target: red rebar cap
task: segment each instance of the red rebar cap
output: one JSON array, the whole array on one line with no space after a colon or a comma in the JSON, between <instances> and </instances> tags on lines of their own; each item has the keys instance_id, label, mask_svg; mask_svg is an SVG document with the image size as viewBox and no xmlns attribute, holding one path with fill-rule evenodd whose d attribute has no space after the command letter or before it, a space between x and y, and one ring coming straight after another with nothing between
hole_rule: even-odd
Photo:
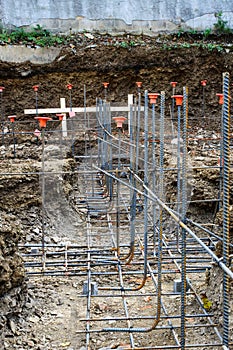
<instances>
[{"instance_id":1,"label":"red rebar cap","mask_svg":"<svg viewBox=\"0 0 233 350\"><path fill-rule=\"evenodd\" d=\"M113 117L113 119L116 123L117 124L117 128L122 128L122 126L124 122L127 118L123 116L119 116L117 117Z\"/></svg>"},{"instance_id":2,"label":"red rebar cap","mask_svg":"<svg viewBox=\"0 0 233 350\"><path fill-rule=\"evenodd\" d=\"M102 83L105 89L107 89L109 84L109 82L104 82Z\"/></svg>"},{"instance_id":3,"label":"red rebar cap","mask_svg":"<svg viewBox=\"0 0 233 350\"><path fill-rule=\"evenodd\" d=\"M39 85L35 85L32 87L35 92L37 92L39 88Z\"/></svg>"},{"instance_id":4,"label":"red rebar cap","mask_svg":"<svg viewBox=\"0 0 233 350\"><path fill-rule=\"evenodd\" d=\"M160 96L160 94L158 93L148 93L148 96L151 104L155 104L158 96Z\"/></svg>"},{"instance_id":5,"label":"red rebar cap","mask_svg":"<svg viewBox=\"0 0 233 350\"><path fill-rule=\"evenodd\" d=\"M47 123L47 121L49 121L53 119L49 117L41 117L39 116L34 118L39 121L39 124L41 128L45 128Z\"/></svg>"},{"instance_id":6,"label":"red rebar cap","mask_svg":"<svg viewBox=\"0 0 233 350\"><path fill-rule=\"evenodd\" d=\"M219 104L222 105L223 105L224 100L223 99L223 93L217 93L216 96L219 97Z\"/></svg>"},{"instance_id":7,"label":"red rebar cap","mask_svg":"<svg viewBox=\"0 0 233 350\"><path fill-rule=\"evenodd\" d=\"M59 119L59 121L62 121L64 116L63 114L56 114L56 115Z\"/></svg>"},{"instance_id":8,"label":"red rebar cap","mask_svg":"<svg viewBox=\"0 0 233 350\"><path fill-rule=\"evenodd\" d=\"M140 88L142 87L142 82L136 82L137 87Z\"/></svg>"},{"instance_id":9,"label":"red rebar cap","mask_svg":"<svg viewBox=\"0 0 233 350\"><path fill-rule=\"evenodd\" d=\"M176 106L181 106L183 101L183 95L173 95L172 98L175 98L176 102Z\"/></svg>"},{"instance_id":10,"label":"red rebar cap","mask_svg":"<svg viewBox=\"0 0 233 350\"><path fill-rule=\"evenodd\" d=\"M68 85L67 83L67 86L68 90L72 90L73 86L73 85L69 83Z\"/></svg>"},{"instance_id":11,"label":"red rebar cap","mask_svg":"<svg viewBox=\"0 0 233 350\"><path fill-rule=\"evenodd\" d=\"M6 87L0 86L0 92L4 92L3 91L5 88Z\"/></svg>"},{"instance_id":12,"label":"red rebar cap","mask_svg":"<svg viewBox=\"0 0 233 350\"><path fill-rule=\"evenodd\" d=\"M170 82L171 85L174 89L176 87L177 83L178 82Z\"/></svg>"},{"instance_id":13,"label":"red rebar cap","mask_svg":"<svg viewBox=\"0 0 233 350\"><path fill-rule=\"evenodd\" d=\"M8 116L8 120L9 118L10 122L14 123L12 122L15 122L15 118L18 116L14 115L11 115L13 116Z\"/></svg>"},{"instance_id":14,"label":"red rebar cap","mask_svg":"<svg viewBox=\"0 0 233 350\"><path fill-rule=\"evenodd\" d=\"M202 86L206 86L207 84L207 80L202 80L201 83Z\"/></svg>"}]
</instances>

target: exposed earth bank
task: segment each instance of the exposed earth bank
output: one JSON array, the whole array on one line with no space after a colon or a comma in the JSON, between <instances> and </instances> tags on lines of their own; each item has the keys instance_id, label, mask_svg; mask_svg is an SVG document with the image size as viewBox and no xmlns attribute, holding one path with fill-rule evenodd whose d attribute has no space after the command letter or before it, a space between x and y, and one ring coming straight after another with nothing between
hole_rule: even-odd
<instances>
[{"instance_id":1,"label":"exposed earth bank","mask_svg":"<svg viewBox=\"0 0 233 350\"><path fill-rule=\"evenodd\" d=\"M202 109L202 100L203 88L201 84L201 80L208 80L205 89L205 112L210 118L208 125L219 116L218 100L215 94L222 91L222 72L232 73L233 63L233 49L231 35L210 37L209 41L201 39L198 35L160 36L153 38L142 35L135 37L128 35L116 37L86 33L75 36L66 46L58 47L55 60L51 62L37 65L30 62L33 56L42 55L39 48L32 48L33 55L24 56L28 61L21 63L0 62L0 84L5 87L3 106L5 115L17 114L20 118L25 118L23 114L24 108L35 108L35 94L31 86L39 84L38 101L38 108L59 107L61 97L69 98L66 86L69 83L73 84L72 101L74 106L84 106L84 84L86 91L86 102L88 106L95 105L96 97L104 97L103 82L109 82L108 99L112 102L126 102L128 93L136 93L136 81L142 81L144 90L151 92L165 91L168 99L172 92L170 81L178 82L176 93L182 93L182 86L189 86L189 116L195 120L203 116ZM14 48L12 48L12 61L14 57ZM202 126L207 123L201 119ZM48 50L47 57L51 56ZM3 45L2 50L6 49Z\"/></svg>"}]
</instances>

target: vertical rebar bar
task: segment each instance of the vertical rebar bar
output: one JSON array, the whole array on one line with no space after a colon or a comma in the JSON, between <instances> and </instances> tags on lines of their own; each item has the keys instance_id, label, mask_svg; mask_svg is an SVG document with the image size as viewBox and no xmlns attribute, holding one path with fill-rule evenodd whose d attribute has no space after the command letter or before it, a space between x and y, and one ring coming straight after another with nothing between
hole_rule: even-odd
<instances>
[{"instance_id":1,"label":"vertical rebar bar","mask_svg":"<svg viewBox=\"0 0 233 350\"><path fill-rule=\"evenodd\" d=\"M110 104L107 105L109 106L108 110L107 127L108 135L107 139L108 143L108 170L109 168L111 172L112 170L112 137L110 136L112 131L111 122L111 111ZM112 200L113 192L113 181L111 176L107 178L108 182L108 192L110 200L110 201Z\"/></svg>"},{"instance_id":2,"label":"vertical rebar bar","mask_svg":"<svg viewBox=\"0 0 233 350\"><path fill-rule=\"evenodd\" d=\"M202 83L202 88L203 86L202 91L202 115L204 119L205 116L205 84Z\"/></svg>"},{"instance_id":3,"label":"vertical rebar bar","mask_svg":"<svg viewBox=\"0 0 233 350\"><path fill-rule=\"evenodd\" d=\"M165 103L165 92L163 91L161 92L160 111L160 146L159 169L159 198L162 202L164 199L164 133ZM162 249L163 227L163 209L164 208L160 207L159 214L159 223L158 246L158 289L157 294L158 292L157 303L157 318L159 321L161 310L161 302L162 280Z\"/></svg>"},{"instance_id":4,"label":"vertical rebar bar","mask_svg":"<svg viewBox=\"0 0 233 350\"><path fill-rule=\"evenodd\" d=\"M13 150L14 158L16 158L16 146L15 133L15 129L14 120L12 123L12 129L13 143Z\"/></svg>"},{"instance_id":5,"label":"vertical rebar bar","mask_svg":"<svg viewBox=\"0 0 233 350\"><path fill-rule=\"evenodd\" d=\"M103 103L103 124L104 128L103 133L103 149L104 165L105 170L106 168L108 156L107 151L107 131L106 133L107 127L107 105L108 105L105 100Z\"/></svg>"},{"instance_id":6,"label":"vertical rebar bar","mask_svg":"<svg viewBox=\"0 0 233 350\"><path fill-rule=\"evenodd\" d=\"M180 162L181 138L181 107L182 106L178 105L177 112L177 211L178 215L180 214L180 210L181 192L181 171L180 166L181 160ZM177 225L177 245L179 251L179 241L180 227L181 226Z\"/></svg>"},{"instance_id":7,"label":"vertical rebar bar","mask_svg":"<svg viewBox=\"0 0 233 350\"><path fill-rule=\"evenodd\" d=\"M187 116L187 91L186 87L183 87L183 133L182 166L182 198L181 219L185 225L186 222L187 202ZM187 286L186 267L186 230L182 227L182 234L181 257L181 349L183 350L185 349L186 331L186 324L185 320L186 312L186 290Z\"/></svg>"},{"instance_id":8,"label":"vertical rebar bar","mask_svg":"<svg viewBox=\"0 0 233 350\"><path fill-rule=\"evenodd\" d=\"M87 120L86 105L86 86L84 83L84 132L85 148L85 156L87 156L87 141L86 137L87 125Z\"/></svg>"},{"instance_id":9,"label":"vertical rebar bar","mask_svg":"<svg viewBox=\"0 0 233 350\"><path fill-rule=\"evenodd\" d=\"M156 157L155 153L156 147L155 141L156 141L155 135L156 131L155 116L155 103L152 103L152 191L155 192L156 192L156 174L157 176L156 167ZM154 249L155 249L157 237L156 238L157 228L157 221L156 208L156 204L154 201L152 205L153 225L153 239Z\"/></svg>"},{"instance_id":10,"label":"vertical rebar bar","mask_svg":"<svg viewBox=\"0 0 233 350\"><path fill-rule=\"evenodd\" d=\"M103 142L104 136L104 128L101 127L101 166L104 170L104 165L105 161L104 156L104 140ZM103 100L100 100L100 122L103 126L104 124L104 113Z\"/></svg>"},{"instance_id":11,"label":"vertical rebar bar","mask_svg":"<svg viewBox=\"0 0 233 350\"><path fill-rule=\"evenodd\" d=\"M3 107L3 89L5 88L1 87L0 88L0 96L1 112L1 122L2 138L2 145L4 145L4 122Z\"/></svg>"},{"instance_id":12,"label":"vertical rebar bar","mask_svg":"<svg viewBox=\"0 0 233 350\"><path fill-rule=\"evenodd\" d=\"M172 129L173 129L174 116L175 102L174 98L172 98L172 102L171 113ZM176 82L173 82L171 83L172 87L172 96L176 95L175 94L176 86Z\"/></svg>"},{"instance_id":13,"label":"vertical rebar bar","mask_svg":"<svg viewBox=\"0 0 233 350\"><path fill-rule=\"evenodd\" d=\"M98 101L98 106L97 104L98 109L97 113L98 127L98 161L99 167L103 168L103 139L102 141L103 135L103 130L101 126L103 123L103 108L102 101L100 98Z\"/></svg>"},{"instance_id":14,"label":"vertical rebar bar","mask_svg":"<svg viewBox=\"0 0 233 350\"><path fill-rule=\"evenodd\" d=\"M74 87L70 84L67 85L67 86L69 90L69 99L70 111L72 111L72 87Z\"/></svg>"},{"instance_id":15,"label":"vertical rebar bar","mask_svg":"<svg viewBox=\"0 0 233 350\"><path fill-rule=\"evenodd\" d=\"M113 170L113 161L112 156L113 152L112 143L112 139L113 138L109 137L109 167L111 174ZM112 201L113 197L113 180L111 176L109 178L108 176L109 186L109 190L108 188L109 194L108 192L109 196L109 200ZM110 125L110 134L111 132L111 123ZM111 119L111 115L110 113L110 117Z\"/></svg>"},{"instance_id":16,"label":"vertical rebar bar","mask_svg":"<svg viewBox=\"0 0 233 350\"><path fill-rule=\"evenodd\" d=\"M44 153L45 137L45 129L43 126L42 131L42 267L44 272L45 270L45 261L46 257L45 244L45 157Z\"/></svg>"},{"instance_id":17,"label":"vertical rebar bar","mask_svg":"<svg viewBox=\"0 0 233 350\"><path fill-rule=\"evenodd\" d=\"M133 155L134 151L133 142L133 116L132 105L130 108L130 170L131 168L130 177L130 184L131 184L133 188L130 188L130 254L129 258L127 262L129 264L133 258L134 253L135 239L135 229L136 209L136 198L137 194L136 189L136 182L132 173L134 169L134 164L132 164L134 159Z\"/></svg>"},{"instance_id":18,"label":"vertical rebar bar","mask_svg":"<svg viewBox=\"0 0 233 350\"><path fill-rule=\"evenodd\" d=\"M175 101L173 97L172 99L171 114L171 118L172 138L174 138L174 117ZM172 96L174 96L175 95L177 82L171 82L172 88Z\"/></svg>"},{"instance_id":19,"label":"vertical rebar bar","mask_svg":"<svg viewBox=\"0 0 233 350\"><path fill-rule=\"evenodd\" d=\"M91 245L91 221L90 216L88 213L87 222L87 245L88 249L87 254L87 299L86 314L86 318L90 320L91 304L91 259L91 255L90 251ZM86 325L86 349L88 350L92 349L90 347L90 326L91 328L90 322L87 322Z\"/></svg>"},{"instance_id":20,"label":"vertical rebar bar","mask_svg":"<svg viewBox=\"0 0 233 350\"><path fill-rule=\"evenodd\" d=\"M36 110L36 116L38 116L38 91L39 90L35 89L35 96Z\"/></svg>"},{"instance_id":21,"label":"vertical rebar bar","mask_svg":"<svg viewBox=\"0 0 233 350\"><path fill-rule=\"evenodd\" d=\"M220 155L219 164L220 172L219 177L220 175L219 182L219 197L218 210L220 209L222 205L222 200L221 202L222 197L223 179L223 122L224 108L224 104L222 104L221 113L221 126L220 143Z\"/></svg>"},{"instance_id":22,"label":"vertical rebar bar","mask_svg":"<svg viewBox=\"0 0 233 350\"><path fill-rule=\"evenodd\" d=\"M85 83L83 87L84 91L84 97L83 95L84 99L84 120L86 120L86 85Z\"/></svg>"},{"instance_id":23,"label":"vertical rebar bar","mask_svg":"<svg viewBox=\"0 0 233 350\"><path fill-rule=\"evenodd\" d=\"M230 197L230 182L229 184L230 176L230 109L229 78L229 73L223 73L223 96L224 100L223 109L223 263L229 267L229 249L230 237L229 233L230 227L230 220L229 216L230 212L230 207L229 203ZM229 277L224 271L223 278L223 345L228 347L229 341Z\"/></svg>"},{"instance_id":24,"label":"vertical rebar bar","mask_svg":"<svg viewBox=\"0 0 233 350\"><path fill-rule=\"evenodd\" d=\"M136 174L138 173L139 161L139 150L140 128L140 124L141 106L141 90L139 86L138 89L138 102L137 115L136 132L136 157L135 170Z\"/></svg>"},{"instance_id":25,"label":"vertical rebar bar","mask_svg":"<svg viewBox=\"0 0 233 350\"><path fill-rule=\"evenodd\" d=\"M144 182L145 186L144 191L144 249L145 257L147 254L147 247L148 241L147 243L148 237L148 200L147 195L148 193L146 188L147 186L148 188L148 91L146 90L144 94L144 100L145 98L144 107ZM147 259L144 259L144 271L147 271Z\"/></svg>"},{"instance_id":26,"label":"vertical rebar bar","mask_svg":"<svg viewBox=\"0 0 233 350\"><path fill-rule=\"evenodd\" d=\"M93 161L92 149L91 145L92 141L91 136L91 132L89 128L88 133L88 137L90 148L89 152L89 156L90 168L92 167ZM95 186L93 172L91 172L91 181L92 197L96 196L95 195Z\"/></svg>"},{"instance_id":27,"label":"vertical rebar bar","mask_svg":"<svg viewBox=\"0 0 233 350\"><path fill-rule=\"evenodd\" d=\"M105 103L107 100L107 91L109 84L108 82L103 82L104 90L104 99Z\"/></svg>"},{"instance_id":28,"label":"vertical rebar bar","mask_svg":"<svg viewBox=\"0 0 233 350\"><path fill-rule=\"evenodd\" d=\"M117 248L118 256L120 253L120 185L121 185L119 181L117 181L116 188L117 193L116 194L116 236ZM121 129L122 128L118 127L118 161L117 172L117 176L118 178L120 174L121 162Z\"/></svg>"},{"instance_id":29,"label":"vertical rebar bar","mask_svg":"<svg viewBox=\"0 0 233 350\"><path fill-rule=\"evenodd\" d=\"M73 116L72 109L72 90L73 86L72 84L68 84L67 87L69 91L69 100L70 116L71 133L71 146L72 154L73 158L75 154L74 145L74 139L75 141L74 134L74 125L73 118L75 114Z\"/></svg>"}]
</instances>

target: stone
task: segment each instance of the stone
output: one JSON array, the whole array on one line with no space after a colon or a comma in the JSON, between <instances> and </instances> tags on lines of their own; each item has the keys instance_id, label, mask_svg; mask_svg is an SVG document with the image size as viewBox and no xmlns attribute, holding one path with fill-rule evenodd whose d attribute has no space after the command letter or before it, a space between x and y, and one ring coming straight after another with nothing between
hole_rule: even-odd
<instances>
[{"instance_id":1,"label":"stone","mask_svg":"<svg viewBox=\"0 0 233 350\"><path fill-rule=\"evenodd\" d=\"M51 241L55 242L53 243L58 243L60 240L61 239L57 236L52 236L51 239Z\"/></svg>"},{"instance_id":2,"label":"stone","mask_svg":"<svg viewBox=\"0 0 233 350\"><path fill-rule=\"evenodd\" d=\"M10 328L13 333L15 334L16 333L16 329L17 327L14 321L12 320L10 320L9 323Z\"/></svg>"},{"instance_id":3,"label":"stone","mask_svg":"<svg viewBox=\"0 0 233 350\"><path fill-rule=\"evenodd\" d=\"M35 229L34 227L32 231L37 234L41 233L40 232L40 231L39 227L36 227Z\"/></svg>"},{"instance_id":4,"label":"stone","mask_svg":"<svg viewBox=\"0 0 233 350\"><path fill-rule=\"evenodd\" d=\"M87 37L89 39L94 39L94 36L90 33L84 33L85 37Z\"/></svg>"},{"instance_id":5,"label":"stone","mask_svg":"<svg viewBox=\"0 0 233 350\"><path fill-rule=\"evenodd\" d=\"M32 316L28 318L28 321L32 323L37 323L39 321L39 317L37 316Z\"/></svg>"},{"instance_id":6,"label":"stone","mask_svg":"<svg viewBox=\"0 0 233 350\"><path fill-rule=\"evenodd\" d=\"M33 347L34 347L35 344L34 341L30 340L28 340L27 343L28 346Z\"/></svg>"},{"instance_id":7,"label":"stone","mask_svg":"<svg viewBox=\"0 0 233 350\"><path fill-rule=\"evenodd\" d=\"M57 314L57 311L53 310L55 311L51 311L51 315L53 316L57 316L58 312Z\"/></svg>"}]
</instances>

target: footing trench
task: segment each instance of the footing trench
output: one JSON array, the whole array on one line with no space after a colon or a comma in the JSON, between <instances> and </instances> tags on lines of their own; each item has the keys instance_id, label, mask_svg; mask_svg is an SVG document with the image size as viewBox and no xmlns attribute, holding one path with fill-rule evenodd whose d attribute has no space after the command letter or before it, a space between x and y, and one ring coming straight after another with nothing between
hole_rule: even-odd
<instances>
[{"instance_id":1,"label":"footing trench","mask_svg":"<svg viewBox=\"0 0 233 350\"><path fill-rule=\"evenodd\" d=\"M72 156L76 162L75 168L68 176L74 176L73 186L73 206L82 220L82 234L58 243L46 243L46 225L43 225L42 240L40 244L27 244L19 246L29 279L41 277L72 279L78 283L76 308L80 309L74 321L75 332L83 349L233 349L232 320L230 301L232 279L230 230L229 226L230 206L230 196L229 175L232 169L230 154L231 146L229 104L229 76L226 72L223 76L223 111L221 117L221 132L217 143L211 143L210 139L197 139L188 127L188 91L184 86L182 95L172 95L173 106L168 117L165 106L165 93L152 94L145 91L142 95L139 86L138 93L128 111L119 115L112 111L107 99L97 101L95 113L84 112L77 117L74 112L67 121L68 137L72 138L71 146ZM219 195L215 198L206 197L206 201L223 213L222 227L209 221L191 219L189 208L203 205L205 199L198 201L193 194L192 183L193 173L198 170L210 170L216 172L219 182ZM201 147L210 147L207 151L217 162L213 165L199 165L191 159L193 141ZM47 216L47 203L45 199L49 194L46 184L46 154L42 160L41 176L43 215L44 221ZM209 297L211 286L210 277L214 273L221 277L219 304ZM81 155L75 149L77 138L83 132L84 150ZM105 336L104 348L96 344L96 338L101 334ZM223 245L221 256L215 252L219 242ZM173 196L168 185L172 182L175 190ZM221 319L215 315L216 309L221 310ZM62 131L58 143L63 148ZM57 172L62 177L66 176L65 171Z\"/></svg>"}]
</instances>

